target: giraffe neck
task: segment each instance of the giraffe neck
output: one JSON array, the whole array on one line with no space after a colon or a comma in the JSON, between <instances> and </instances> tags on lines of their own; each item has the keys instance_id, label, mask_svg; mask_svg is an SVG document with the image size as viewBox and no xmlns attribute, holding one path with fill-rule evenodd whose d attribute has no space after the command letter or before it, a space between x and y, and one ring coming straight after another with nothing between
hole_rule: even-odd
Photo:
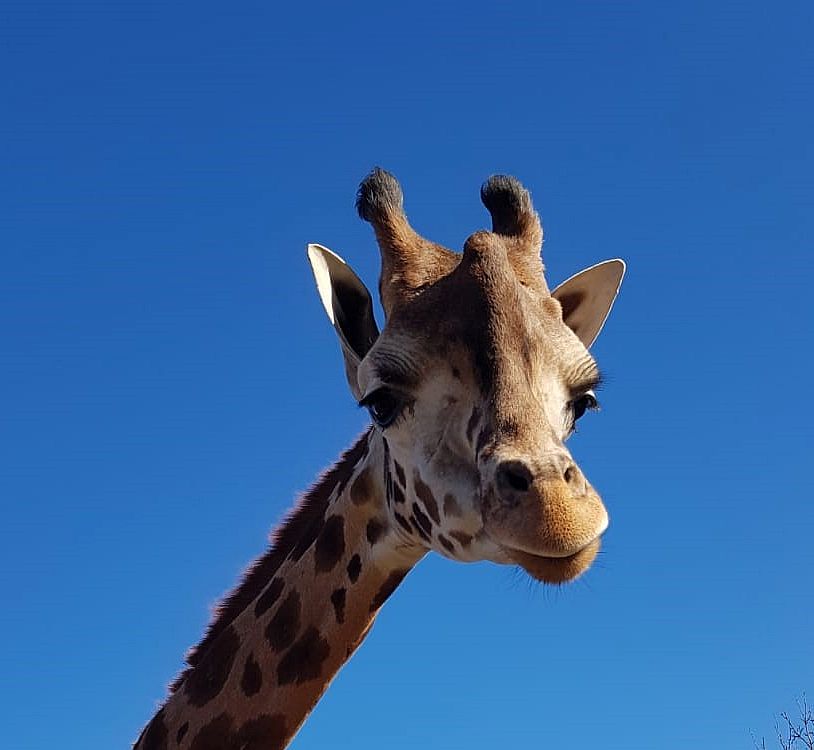
<instances>
[{"instance_id":1,"label":"giraffe neck","mask_svg":"<svg viewBox=\"0 0 814 750\"><path fill-rule=\"evenodd\" d=\"M285 748L338 672L369 632L380 607L426 551L388 525L385 494L388 473L386 444L378 433L370 432L361 437L324 479L304 498L303 505L289 517L275 536L271 550L260 559L228 600L199 647L190 654L190 667L176 680L169 698L136 742L136 750L208 750L216 748Z\"/></svg>"}]
</instances>

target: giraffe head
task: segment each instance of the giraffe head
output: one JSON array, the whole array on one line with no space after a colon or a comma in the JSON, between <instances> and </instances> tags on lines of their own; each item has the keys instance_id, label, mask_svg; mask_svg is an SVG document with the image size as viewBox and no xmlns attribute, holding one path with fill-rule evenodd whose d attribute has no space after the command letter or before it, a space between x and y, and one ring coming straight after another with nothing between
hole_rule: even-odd
<instances>
[{"instance_id":1,"label":"giraffe head","mask_svg":"<svg viewBox=\"0 0 814 750\"><path fill-rule=\"evenodd\" d=\"M367 410L384 441L388 523L408 542L425 546L453 559L518 564L536 579L554 584L570 580L587 570L596 555L609 518L600 498L564 445L584 411L595 408L599 371L588 350L610 311L624 272L623 261L613 260L591 267L549 292L541 259L542 229L528 193L514 177L494 176L482 186L481 197L492 218L492 230L471 234L460 255L420 237L407 222L400 186L392 175L376 168L360 185L357 203L359 214L374 227L382 258L379 291L387 322L382 332L376 328L369 291L343 260L324 247L309 245L309 254L321 299L339 337L351 392Z\"/></svg>"}]
</instances>

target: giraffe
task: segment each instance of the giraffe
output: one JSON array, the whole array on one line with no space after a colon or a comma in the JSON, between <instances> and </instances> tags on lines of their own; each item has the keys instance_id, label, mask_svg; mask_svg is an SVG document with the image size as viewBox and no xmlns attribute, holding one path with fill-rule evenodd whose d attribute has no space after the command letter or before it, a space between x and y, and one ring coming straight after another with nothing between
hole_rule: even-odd
<instances>
[{"instance_id":1,"label":"giraffe","mask_svg":"<svg viewBox=\"0 0 814 750\"><path fill-rule=\"evenodd\" d=\"M518 566L539 582L561 584L583 574L595 558L609 521L605 507L564 444L585 412L597 407L598 366L588 350L602 328L621 284L625 266L621 260L606 261L583 271L549 292L541 256L543 230L527 190L513 177L493 176L481 187L481 198L492 218L492 230L472 233L459 255L419 236L406 219L400 185L392 175L376 167L361 184L356 198L359 215L372 225L381 254L380 297L387 322L380 333L373 316L371 294L343 259L321 245L307 247L320 298L338 337L351 395L370 413L371 425L303 497L272 535L268 550L252 564L237 587L223 600L201 642L188 653L186 667L171 685L168 697L134 743L137 750L270 750L287 746L336 674L367 636L382 605L430 549L458 562L488 560Z\"/></svg>"}]
</instances>

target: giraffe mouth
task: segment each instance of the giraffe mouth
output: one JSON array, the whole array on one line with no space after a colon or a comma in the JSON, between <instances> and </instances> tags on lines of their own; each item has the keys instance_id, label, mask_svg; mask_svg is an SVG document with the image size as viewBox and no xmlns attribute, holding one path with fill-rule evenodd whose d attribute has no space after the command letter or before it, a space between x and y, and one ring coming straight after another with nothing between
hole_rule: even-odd
<instances>
[{"instance_id":1,"label":"giraffe mouth","mask_svg":"<svg viewBox=\"0 0 814 750\"><path fill-rule=\"evenodd\" d=\"M593 562L597 555L601 546L600 538L597 538L574 554L562 557L548 557L514 549L504 548L510 561L517 564L538 581L551 584L562 584L575 579L586 571Z\"/></svg>"}]
</instances>

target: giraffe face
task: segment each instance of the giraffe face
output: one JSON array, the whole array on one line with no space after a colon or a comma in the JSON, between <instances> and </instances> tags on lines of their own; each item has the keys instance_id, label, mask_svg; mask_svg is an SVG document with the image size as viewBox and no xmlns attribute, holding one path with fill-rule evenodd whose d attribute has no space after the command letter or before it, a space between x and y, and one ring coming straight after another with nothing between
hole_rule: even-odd
<instances>
[{"instance_id":1,"label":"giraffe face","mask_svg":"<svg viewBox=\"0 0 814 750\"><path fill-rule=\"evenodd\" d=\"M387 507L392 527L411 541L461 561L487 560L517 564L539 581L562 584L587 570L597 553L609 519L601 500L574 461L565 444L578 418L596 403L593 391L599 380L598 368L587 349L604 321L622 277L619 267L596 266L550 294L543 278L539 254L541 234L527 194L515 181L499 183L497 198L485 186L484 201L492 212L495 231L472 234L461 256L431 245L413 233L400 211L400 193L393 195L392 183L380 179L360 191L360 213L374 224L383 254L382 299L388 322L380 335L372 323L368 293L346 266L335 266L319 289L343 345L349 382L356 398L369 409L386 445ZM537 238L537 250L530 255L525 245ZM393 246L398 252L394 260L385 254Z\"/></svg>"},{"instance_id":2,"label":"giraffe face","mask_svg":"<svg viewBox=\"0 0 814 750\"><path fill-rule=\"evenodd\" d=\"M609 519L600 498L584 477L565 446L577 418L592 401L599 374L591 354L564 321L559 301L521 283L498 236L484 234L471 238L461 263L450 273L393 310L386 327L359 367L358 380L363 403L369 405L387 443L391 471L389 505L393 525L444 556L467 561L484 559L519 564L538 580L559 583L581 574L593 561Z\"/></svg>"}]
</instances>

